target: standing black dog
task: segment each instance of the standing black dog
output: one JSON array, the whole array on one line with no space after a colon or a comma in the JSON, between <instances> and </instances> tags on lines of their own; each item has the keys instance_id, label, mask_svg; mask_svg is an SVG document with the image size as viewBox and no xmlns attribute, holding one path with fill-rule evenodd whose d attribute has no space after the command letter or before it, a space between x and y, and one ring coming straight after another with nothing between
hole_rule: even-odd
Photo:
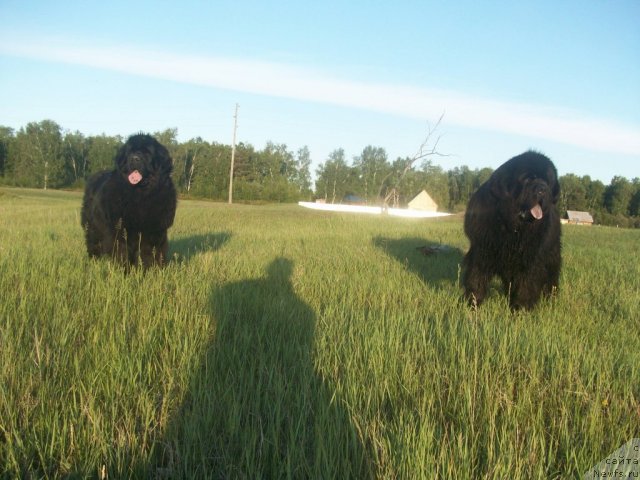
<instances>
[{"instance_id":1,"label":"standing black dog","mask_svg":"<svg viewBox=\"0 0 640 480\"><path fill-rule=\"evenodd\" d=\"M486 296L489 282L496 275L500 277L509 296L512 309L532 309L543 294L549 295L557 289L561 265L561 234L560 221L556 206L560 191L555 165L545 155L532 151L528 151L511 159L499 167L492 175L472 196L467 207L464 223L464 230L470 241L470 248L464 259L464 272L463 281L467 300L473 305L479 306Z\"/></svg>"},{"instance_id":2,"label":"standing black dog","mask_svg":"<svg viewBox=\"0 0 640 480\"><path fill-rule=\"evenodd\" d=\"M168 247L167 229L173 224L177 202L176 192L171 178L172 160L167 149L150 135L138 134L130 137L117 153L114 170L98 172L89 179L85 190L80 221L85 231L88 254L92 257L110 256L127 266L142 264L145 268L154 265L162 266L167 259Z\"/></svg>"}]
</instances>

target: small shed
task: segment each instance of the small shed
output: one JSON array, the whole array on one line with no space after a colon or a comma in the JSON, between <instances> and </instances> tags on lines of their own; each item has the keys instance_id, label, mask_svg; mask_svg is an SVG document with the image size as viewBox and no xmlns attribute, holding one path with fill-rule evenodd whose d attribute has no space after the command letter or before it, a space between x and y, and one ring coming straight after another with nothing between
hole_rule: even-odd
<instances>
[{"instance_id":1,"label":"small shed","mask_svg":"<svg viewBox=\"0 0 640 480\"><path fill-rule=\"evenodd\" d=\"M586 225L591 226L594 222L593 217L588 212L578 211L571 211L567 210L567 223L571 224L580 225Z\"/></svg>"},{"instance_id":2,"label":"small shed","mask_svg":"<svg viewBox=\"0 0 640 480\"><path fill-rule=\"evenodd\" d=\"M424 189L419 194L414 197L408 204L408 208L414 210L429 211L433 212L437 211L438 207L437 203L436 203Z\"/></svg>"}]
</instances>

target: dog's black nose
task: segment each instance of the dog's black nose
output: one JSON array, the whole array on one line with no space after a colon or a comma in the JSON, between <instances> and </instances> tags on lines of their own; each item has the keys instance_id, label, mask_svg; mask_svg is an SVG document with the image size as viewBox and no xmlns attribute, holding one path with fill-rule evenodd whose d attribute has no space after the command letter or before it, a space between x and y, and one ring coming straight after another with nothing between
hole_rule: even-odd
<instances>
[{"instance_id":1,"label":"dog's black nose","mask_svg":"<svg viewBox=\"0 0 640 480\"><path fill-rule=\"evenodd\" d=\"M534 191L536 196L540 198L546 195L548 191L548 187L546 184L542 183L537 183L539 184L535 185Z\"/></svg>"},{"instance_id":2,"label":"dog's black nose","mask_svg":"<svg viewBox=\"0 0 640 480\"><path fill-rule=\"evenodd\" d=\"M144 163L144 156L140 153L135 153L129 154L128 160L127 162L129 167L133 169L137 169L141 168Z\"/></svg>"}]
</instances>

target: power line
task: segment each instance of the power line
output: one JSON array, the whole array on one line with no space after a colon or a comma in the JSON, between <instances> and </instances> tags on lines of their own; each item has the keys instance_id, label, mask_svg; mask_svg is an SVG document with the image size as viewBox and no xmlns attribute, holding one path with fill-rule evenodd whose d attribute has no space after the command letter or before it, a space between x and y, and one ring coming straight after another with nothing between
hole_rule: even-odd
<instances>
[{"instance_id":1,"label":"power line","mask_svg":"<svg viewBox=\"0 0 640 480\"><path fill-rule=\"evenodd\" d=\"M235 108L234 121L233 140L232 145L231 160L230 171L229 188L229 192L228 203L232 205L233 197L233 179L234 167L236 144L237 120L238 114L238 110L239 106L236 102Z\"/></svg>"}]
</instances>

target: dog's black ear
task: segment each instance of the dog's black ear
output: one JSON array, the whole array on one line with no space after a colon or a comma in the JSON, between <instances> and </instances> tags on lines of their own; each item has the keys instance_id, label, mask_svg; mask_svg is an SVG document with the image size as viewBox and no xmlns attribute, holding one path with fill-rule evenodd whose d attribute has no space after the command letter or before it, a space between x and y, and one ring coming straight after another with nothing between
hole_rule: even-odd
<instances>
[{"instance_id":1,"label":"dog's black ear","mask_svg":"<svg viewBox=\"0 0 640 480\"><path fill-rule=\"evenodd\" d=\"M159 171L167 175L171 174L173 170L173 160L168 150L161 144L157 143L155 146L155 151L153 152L152 161L153 167Z\"/></svg>"},{"instance_id":2,"label":"dog's black ear","mask_svg":"<svg viewBox=\"0 0 640 480\"><path fill-rule=\"evenodd\" d=\"M555 204L558 202L560 194L560 186L558 182L556 182L558 181L554 182L552 189L553 203Z\"/></svg>"},{"instance_id":3,"label":"dog's black ear","mask_svg":"<svg viewBox=\"0 0 640 480\"><path fill-rule=\"evenodd\" d=\"M504 176L496 176L494 175L488 180L491 194L498 199L502 199L511 196L511 193L508 188L505 180Z\"/></svg>"},{"instance_id":4,"label":"dog's black ear","mask_svg":"<svg viewBox=\"0 0 640 480\"><path fill-rule=\"evenodd\" d=\"M118 150L114 159L114 161L116 168L118 168L122 165L126 164L127 149L127 145L125 142Z\"/></svg>"}]
</instances>

